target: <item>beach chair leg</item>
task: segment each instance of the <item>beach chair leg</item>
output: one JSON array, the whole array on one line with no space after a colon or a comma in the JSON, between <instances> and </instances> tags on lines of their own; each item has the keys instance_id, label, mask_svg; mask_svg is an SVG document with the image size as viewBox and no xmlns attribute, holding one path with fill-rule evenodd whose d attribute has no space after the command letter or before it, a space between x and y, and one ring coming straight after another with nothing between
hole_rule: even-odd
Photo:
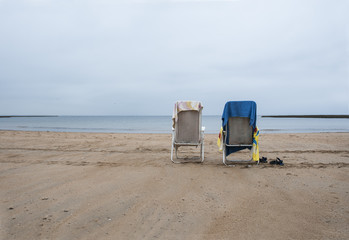
<instances>
[{"instance_id":1,"label":"beach chair leg","mask_svg":"<svg viewBox=\"0 0 349 240\"><path fill-rule=\"evenodd\" d=\"M178 159L178 155L177 150L178 150L178 146L175 146L175 144L173 144L173 150L171 154L173 155L173 152L175 152L175 158ZM171 159L173 163L182 163L180 161L176 161L172 159L174 158Z\"/></svg>"},{"instance_id":2,"label":"beach chair leg","mask_svg":"<svg viewBox=\"0 0 349 240\"><path fill-rule=\"evenodd\" d=\"M179 147L175 146L174 139L174 130L172 136L172 140L171 155L171 161L174 163L181 163L177 161L174 161L173 156L174 158L173 154L174 156L174 150L175 152L176 157L178 160L177 149Z\"/></svg>"},{"instance_id":3,"label":"beach chair leg","mask_svg":"<svg viewBox=\"0 0 349 240\"><path fill-rule=\"evenodd\" d=\"M200 150L201 162L205 161L204 160L204 145L205 144L201 143Z\"/></svg>"},{"instance_id":4,"label":"beach chair leg","mask_svg":"<svg viewBox=\"0 0 349 240\"><path fill-rule=\"evenodd\" d=\"M223 143L223 161L224 165L231 167L235 167L235 165L233 164L227 164L226 153L226 147Z\"/></svg>"},{"instance_id":5,"label":"beach chair leg","mask_svg":"<svg viewBox=\"0 0 349 240\"><path fill-rule=\"evenodd\" d=\"M171 161L174 162L173 160L173 156L174 144L172 142L171 153Z\"/></svg>"},{"instance_id":6,"label":"beach chair leg","mask_svg":"<svg viewBox=\"0 0 349 240\"><path fill-rule=\"evenodd\" d=\"M171 161L174 163L182 163L178 161L176 161L174 160L174 156L175 154L175 158L178 159L177 151L178 147L174 144L172 145L171 156Z\"/></svg>"},{"instance_id":7,"label":"beach chair leg","mask_svg":"<svg viewBox=\"0 0 349 240\"><path fill-rule=\"evenodd\" d=\"M178 160L178 148L180 147L176 146L175 149L176 160L177 158Z\"/></svg>"},{"instance_id":8,"label":"beach chair leg","mask_svg":"<svg viewBox=\"0 0 349 240\"><path fill-rule=\"evenodd\" d=\"M260 162L258 158L258 161L254 161L253 158L253 148L251 148L251 160L249 161L254 162L256 162L256 165L259 165Z\"/></svg>"},{"instance_id":9,"label":"beach chair leg","mask_svg":"<svg viewBox=\"0 0 349 240\"><path fill-rule=\"evenodd\" d=\"M204 152L205 154L204 149L204 143L202 143L202 163L204 160Z\"/></svg>"},{"instance_id":10,"label":"beach chair leg","mask_svg":"<svg viewBox=\"0 0 349 240\"><path fill-rule=\"evenodd\" d=\"M223 144L223 162L226 166L225 159L226 161L225 151L225 147Z\"/></svg>"},{"instance_id":11,"label":"beach chair leg","mask_svg":"<svg viewBox=\"0 0 349 240\"><path fill-rule=\"evenodd\" d=\"M201 134L202 141L201 142L201 162L205 161L204 160L204 135L205 127L202 127Z\"/></svg>"}]
</instances>

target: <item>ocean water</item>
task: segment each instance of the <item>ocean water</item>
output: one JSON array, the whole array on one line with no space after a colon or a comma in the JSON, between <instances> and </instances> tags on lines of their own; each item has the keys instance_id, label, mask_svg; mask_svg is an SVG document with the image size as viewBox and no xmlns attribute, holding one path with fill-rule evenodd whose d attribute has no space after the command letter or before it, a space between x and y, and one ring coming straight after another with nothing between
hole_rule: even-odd
<instances>
[{"instance_id":1,"label":"ocean water","mask_svg":"<svg viewBox=\"0 0 349 240\"><path fill-rule=\"evenodd\" d=\"M170 116L59 116L57 117L22 117L0 118L0 130L44 131L63 132L90 132L113 133L171 133L172 120ZM349 132L349 119L302 118L261 118L260 115L257 119L257 125L262 133L299 133L322 132ZM211 134L219 132L221 124L221 116L207 116L203 115L202 123L206 128L205 133Z\"/></svg>"}]
</instances>

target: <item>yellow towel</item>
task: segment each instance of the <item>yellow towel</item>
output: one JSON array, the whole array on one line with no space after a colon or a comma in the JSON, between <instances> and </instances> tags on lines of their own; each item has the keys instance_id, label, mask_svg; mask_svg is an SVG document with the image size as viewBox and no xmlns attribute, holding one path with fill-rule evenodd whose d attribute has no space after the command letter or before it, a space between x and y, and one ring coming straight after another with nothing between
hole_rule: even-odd
<instances>
[{"instance_id":1,"label":"yellow towel","mask_svg":"<svg viewBox=\"0 0 349 240\"><path fill-rule=\"evenodd\" d=\"M252 155L253 160L255 161L259 161L259 145L258 141L259 135L259 130L257 126L254 131L253 138Z\"/></svg>"},{"instance_id":2,"label":"yellow towel","mask_svg":"<svg viewBox=\"0 0 349 240\"><path fill-rule=\"evenodd\" d=\"M223 128L221 127L217 141L217 146L219 147L219 151L222 151L223 149L223 138L222 140L223 134L222 136L223 132Z\"/></svg>"},{"instance_id":3,"label":"yellow towel","mask_svg":"<svg viewBox=\"0 0 349 240\"><path fill-rule=\"evenodd\" d=\"M172 118L173 124L172 122L172 127L175 128L175 124L177 121L178 112L191 110L200 111L203 107L201 103L202 102L196 101L177 101L174 106L174 108Z\"/></svg>"}]
</instances>

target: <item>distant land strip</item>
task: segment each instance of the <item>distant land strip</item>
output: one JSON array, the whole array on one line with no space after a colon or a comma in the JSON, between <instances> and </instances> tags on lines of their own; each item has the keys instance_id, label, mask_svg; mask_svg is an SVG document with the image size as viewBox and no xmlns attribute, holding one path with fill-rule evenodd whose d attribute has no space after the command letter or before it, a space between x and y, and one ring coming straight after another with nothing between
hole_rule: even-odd
<instances>
[{"instance_id":1,"label":"distant land strip","mask_svg":"<svg viewBox=\"0 0 349 240\"><path fill-rule=\"evenodd\" d=\"M262 117L277 118L349 118L349 115L262 115Z\"/></svg>"},{"instance_id":2,"label":"distant land strip","mask_svg":"<svg viewBox=\"0 0 349 240\"><path fill-rule=\"evenodd\" d=\"M27 117L58 117L58 115L9 115L7 116L0 116L0 118L12 118Z\"/></svg>"}]
</instances>

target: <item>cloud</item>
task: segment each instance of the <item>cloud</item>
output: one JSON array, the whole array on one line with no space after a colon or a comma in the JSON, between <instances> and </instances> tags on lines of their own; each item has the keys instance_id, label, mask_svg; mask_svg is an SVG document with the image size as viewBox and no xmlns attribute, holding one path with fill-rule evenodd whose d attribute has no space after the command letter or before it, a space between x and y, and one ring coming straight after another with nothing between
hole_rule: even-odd
<instances>
[{"instance_id":1,"label":"cloud","mask_svg":"<svg viewBox=\"0 0 349 240\"><path fill-rule=\"evenodd\" d=\"M205 102L205 112L209 114L220 114L221 108L227 100L256 99L263 113L348 113L349 100L348 71L348 17L345 11L349 3L340 0L334 4L329 1L185 1L91 1L0 1L0 30L3 36L0 40L0 81L1 85L0 114L44 114L48 112L56 114L130 114L127 105L136 106L139 114L167 114L176 99L197 99ZM151 107L151 102L159 102L156 108Z\"/></svg>"}]
</instances>

